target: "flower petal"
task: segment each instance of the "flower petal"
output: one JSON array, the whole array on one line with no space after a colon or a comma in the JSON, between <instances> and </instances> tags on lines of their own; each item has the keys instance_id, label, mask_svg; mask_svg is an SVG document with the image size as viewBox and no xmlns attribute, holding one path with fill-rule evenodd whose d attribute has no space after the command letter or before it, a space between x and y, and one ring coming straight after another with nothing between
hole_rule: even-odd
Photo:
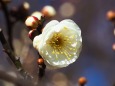
<instances>
[{"instance_id":1,"label":"flower petal","mask_svg":"<svg viewBox=\"0 0 115 86\"><path fill-rule=\"evenodd\" d=\"M78 33L76 34L80 34L78 35L81 36L81 31L79 27L73 20L69 19L66 19L62 21L61 20L60 24L69 28L70 29L74 30Z\"/></svg>"},{"instance_id":2,"label":"flower petal","mask_svg":"<svg viewBox=\"0 0 115 86\"><path fill-rule=\"evenodd\" d=\"M38 47L41 40L42 35L41 35L34 37L33 42L33 47L38 50Z\"/></svg>"},{"instance_id":3,"label":"flower petal","mask_svg":"<svg viewBox=\"0 0 115 86\"><path fill-rule=\"evenodd\" d=\"M57 20L53 20L48 23L47 24L43 30L43 33L45 33L45 32L50 30L50 27L52 27L58 24L59 22Z\"/></svg>"}]
</instances>

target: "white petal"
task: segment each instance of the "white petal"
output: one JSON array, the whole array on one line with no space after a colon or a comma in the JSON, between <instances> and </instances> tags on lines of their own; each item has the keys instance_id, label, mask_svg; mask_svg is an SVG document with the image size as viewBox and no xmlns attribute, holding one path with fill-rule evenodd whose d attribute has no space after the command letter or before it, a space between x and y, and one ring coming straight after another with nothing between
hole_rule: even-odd
<instances>
[{"instance_id":1,"label":"white petal","mask_svg":"<svg viewBox=\"0 0 115 86\"><path fill-rule=\"evenodd\" d=\"M56 54L53 54L53 48L47 45L46 45L43 47L42 48L40 53L42 56L47 62L48 63L53 66L58 67L64 67L68 65L67 62L68 62L66 58L65 59L65 55L61 54L60 55Z\"/></svg>"},{"instance_id":2,"label":"white petal","mask_svg":"<svg viewBox=\"0 0 115 86\"><path fill-rule=\"evenodd\" d=\"M62 21L61 20L60 24L70 29L77 31L77 32L79 35L80 36L81 35L81 31L79 27L74 21L69 19L66 19Z\"/></svg>"},{"instance_id":3,"label":"white petal","mask_svg":"<svg viewBox=\"0 0 115 86\"><path fill-rule=\"evenodd\" d=\"M38 47L41 40L42 35L41 35L34 37L33 42L33 47L38 50Z\"/></svg>"},{"instance_id":4,"label":"white petal","mask_svg":"<svg viewBox=\"0 0 115 86\"><path fill-rule=\"evenodd\" d=\"M39 51L42 51L42 48L47 44L46 41L52 37L54 33L54 32L53 28L49 28L52 30L50 30L46 33L43 34L42 32L42 39L40 44L39 45Z\"/></svg>"},{"instance_id":5,"label":"white petal","mask_svg":"<svg viewBox=\"0 0 115 86\"><path fill-rule=\"evenodd\" d=\"M50 28L60 23L56 20L53 20L51 21L50 22L46 24L45 28L43 29L43 33L45 33L45 32L50 30Z\"/></svg>"}]
</instances>

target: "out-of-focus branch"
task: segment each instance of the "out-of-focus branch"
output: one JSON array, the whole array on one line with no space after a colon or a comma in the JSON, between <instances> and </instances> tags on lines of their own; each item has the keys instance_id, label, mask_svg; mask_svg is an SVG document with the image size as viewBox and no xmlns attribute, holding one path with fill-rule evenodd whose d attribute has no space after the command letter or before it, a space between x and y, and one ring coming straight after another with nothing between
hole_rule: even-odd
<instances>
[{"instance_id":1,"label":"out-of-focus branch","mask_svg":"<svg viewBox=\"0 0 115 86\"><path fill-rule=\"evenodd\" d=\"M15 58L15 56L10 47L5 39L4 35L3 34L2 29L0 29L0 40L3 46L4 50L13 62L16 66L18 69L22 69L22 66L20 62L19 58Z\"/></svg>"},{"instance_id":2,"label":"out-of-focus branch","mask_svg":"<svg viewBox=\"0 0 115 86\"><path fill-rule=\"evenodd\" d=\"M7 4L11 2L11 0L1 0L6 4Z\"/></svg>"},{"instance_id":3,"label":"out-of-focus branch","mask_svg":"<svg viewBox=\"0 0 115 86\"><path fill-rule=\"evenodd\" d=\"M10 75L5 72L0 70L0 79L2 79L2 80L10 82L16 85L17 86L35 86L31 81L25 80L17 77L17 78Z\"/></svg>"},{"instance_id":4,"label":"out-of-focus branch","mask_svg":"<svg viewBox=\"0 0 115 86\"><path fill-rule=\"evenodd\" d=\"M0 0L1 6L5 16L6 20L7 27L8 35L8 41L10 46L13 51L14 49L13 50L12 39L12 24L10 20L8 11L7 6L3 0Z\"/></svg>"}]
</instances>

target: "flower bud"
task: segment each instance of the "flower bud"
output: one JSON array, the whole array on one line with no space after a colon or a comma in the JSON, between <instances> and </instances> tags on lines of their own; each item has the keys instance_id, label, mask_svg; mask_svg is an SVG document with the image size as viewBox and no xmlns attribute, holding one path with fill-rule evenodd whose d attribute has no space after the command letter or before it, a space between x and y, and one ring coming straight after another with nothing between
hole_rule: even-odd
<instances>
[{"instance_id":1,"label":"flower bud","mask_svg":"<svg viewBox=\"0 0 115 86\"><path fill-rule=\"evenodd\" d=\"M54 8L51 6L45 6L42 10L42 12L44 15L45 16L48 18L55 16L56 12Z\"/></svg>"},{"instance_id":2,"label":"flower bud","mask_svg":"<svg viewBox=\"0 0 115 86\"><path fill-rule=\"evenodd\" d=\"M35 39L33 38L38 35L38 32L35 28L34 30L30 30L28 34L28 35L31 40Z\"/></svg>"},{"instance_id":3,"label":"flower bud","mask_svg":"<svg viewBox=\"0 0 115 86\"><path fill-rule=\"evenodd\" d=\"M36 29L38 27L39 21L37 17L33 16L29 16L26 20L25 22L26 26L30 28L31 29Z\"/></svg>"},{"instance_id":4,"label":"flower bud","mask_svg":"<svg viewBox=\"0 0 115 86\"><path fill-rule=\"evenodd\" d=\"M23 4L23 8L27 10L31 7L30 6L28 2L24 2Z\"/></svg>"},{"instance_id":5,"label":"flower bud","mask_svg":"<svg viewBox=\"0 0 115 86\"><path fill-rule=\"evenodd\" d=\"M109 20L113 22L115 21L115 12L113 11L108 11L107 14L108 21Z\"/></svg>"},{"instance_id":6,"label":"flower bud","mask_svg":"<svg viewBox=\"0 0 115 86\"><path fill-rule=\"evenodd\" d=\"M39 64L37 65L41 65L45 63L44 62L43 58L38 58L37 63Z\"/></svg>"},{"instance_id":7,"label":"flower bud","mask_svg":"<svg viewBox=\"0 0 115 86\"><path fill-rule=\"evenodd\" d=\"M79 85L81 85L81 86L86 84L87 81L85 77L80 77L78 81Z\"/></svg>"},{"instance_id":8,"label":"flower bud","mask_svg":"<svg viewBox=\"0 0 115 86\"><path fill-rule=\"evenodd\" d=\"M41 20L41 16L43 16L43 14L41 12L37 11L36 11L32 13L31 16L35 16L36 17L40 20Z\"/></svg>"}]
</instances>

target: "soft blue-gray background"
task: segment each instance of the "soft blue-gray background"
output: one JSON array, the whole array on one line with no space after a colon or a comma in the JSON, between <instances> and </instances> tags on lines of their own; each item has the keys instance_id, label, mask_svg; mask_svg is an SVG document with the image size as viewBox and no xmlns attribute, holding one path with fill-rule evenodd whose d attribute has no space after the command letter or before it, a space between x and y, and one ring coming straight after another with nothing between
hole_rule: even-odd
<instances>
[{"instance_id":1,"label":"soft blue-gray background","mask_svg":"<svg viewBox=\"0 0 115 86\"><path fill-rule=\"evenodd\" d=\"M13 1L9 4L8 5L9 9L13 6L17 6L21 4L22 2L26 1L30 3L30 13L31 13L37 10L41 10L43 6L48 5L52 5L56 9L57 13L56 17L53 18L56 19L60 21L66 18L69 18L75 21L81 29L82 33L83 43L82 51L77 61L69 66L68 67L56 70L48 70L45 75L43 80L44 81L40 83L45 86L52 86L50 85L57 86L77 86L77 81L79 77L84 76L87 78L88 82L87 81L87 86L112 86L115 82L115 66L114 68L115 62L115 51L112 50L112 45L115 41L115 37L113 34L113 28L114 30L112 23L107 20L106 15L107 11L112 10L110 9L115 10L115 0L11 0ZM66 2L70 3L73 5L74 9L74 13L72 16L66 17L62 16L60 13L60 6ZM2 51L2 46L0 43L0 67L1 67L8 71L12 69L11 68L10 64L7 60L6 56ZM4 33L6 33L5 27L6 29L5 20L2 11L0 11L0 28L4 28ZM59 84L60 85L56 84L56 79L52 78L55 77L57 78L57 83L61 83ZM56 75L57 74L59 74L61 77L58 79ZM32 65L31 61L27 63L30 65ZM70 84L63 84L64 82ZM68 10L69 12L69 9L65 9ZM34 72L32 71L31 71L32 73ZM20 28L22 27L17 27Z\"/></svg>"}]
</instances>

